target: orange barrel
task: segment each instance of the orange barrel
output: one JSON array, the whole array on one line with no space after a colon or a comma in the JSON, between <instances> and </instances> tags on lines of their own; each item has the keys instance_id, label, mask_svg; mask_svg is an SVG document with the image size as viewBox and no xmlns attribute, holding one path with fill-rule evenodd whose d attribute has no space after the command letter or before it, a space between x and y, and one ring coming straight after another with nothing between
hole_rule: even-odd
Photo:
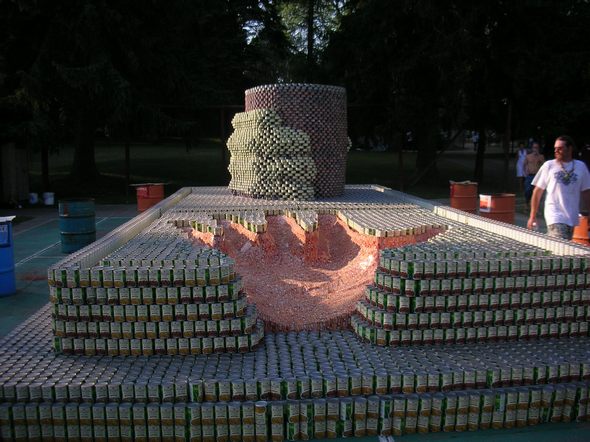
<instances>
[{"instance_id":1,"label":"orange barrel","mask_svg":"<svg viewBox=\"0 0 590 442\"><path fill-rule=\"evenodd\" d=\"M507 223L514 224L515 214L515 194L505 193L500 193L498 194L490 194L486 195L480 194L479 214L483 217Z\"/></svg>"},{"instance_id":2,"label":"orange barrel","mask_svg":"<svg viewBox=\"0 0 590 442\"><path fill-rule=\"evenodd\" d=\"M138 212L142 212L150 208L159 202L164 198L164 183L145 183L141 184L135 184L131 186L136 187L137 203Z\"/></svg>"},{"instance_id":3,"label":"orange barrel","mask_svg":"<svg viewBox=\"0 0 590 442\"><path fill-rule=\"evenodd\" d=\"M471 213L476 213L478 201L477 183L469 181L458 182L450 181L450 203L451 207Z\"/></svg>"},{"instance_id":4,"label":"orange barrel","mask_svg":"<svg viewBox=\"0 0 590 442\"><path fill-rule=\"evenodd\" d=\"M581 244L586 245L590 245L589 237L588 233L589 227L588 220L588 216L583 215L579 214L579 224L576 226L574 228L572 241Z\"/></svg>"}]
</instances>

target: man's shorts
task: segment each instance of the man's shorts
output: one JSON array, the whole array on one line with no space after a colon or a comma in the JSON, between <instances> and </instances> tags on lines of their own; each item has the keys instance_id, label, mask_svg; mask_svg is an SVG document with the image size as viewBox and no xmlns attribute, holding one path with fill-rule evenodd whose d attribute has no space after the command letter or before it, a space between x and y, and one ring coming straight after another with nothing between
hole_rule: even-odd
<instances>
[{"instance_id":1,"label":"man's shorts","mask_svg":"<svg viewBox=\"0 0 590 442\"><path fill-rule=\"evenodd\" d=\"M566 224L556 223L557 224L547 225L547 232L548 236L552 237L565 239L567 240L571 240L573 235L573 227Z\"/></svg>"}]
</instances>

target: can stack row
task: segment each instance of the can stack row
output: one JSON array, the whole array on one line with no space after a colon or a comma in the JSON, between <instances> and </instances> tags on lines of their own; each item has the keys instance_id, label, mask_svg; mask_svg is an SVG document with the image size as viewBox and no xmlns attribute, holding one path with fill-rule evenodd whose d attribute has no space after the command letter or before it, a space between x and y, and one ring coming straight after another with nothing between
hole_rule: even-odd
<instances>
[{"instance_id":1,"label":"can stack row","mask_svg":"<svg viewBox=\"0 0 590 442\"><path fill-rule=\"evenodd\" d=\"M215 236L219 236L223 235L223 226L218 225L218 220L213 217L209 214L205 212L192 212L189 218L186 214L180 213L169 214L167 217L167 222L179 228L186 228L190 227L202 233L210 233Z\"/></svg>"},{"instance_id":2,"label":"can stack row","mask_svg":"<svg viewBox=\"0 0 590 442\"><path fill-rule=\"evenodd\" d=\"M197 352L245 352L253 350L262 340L265 330L254 305L248 306L242 289L241 278L235 273L233 260L214 249L194 247L188 239L188 234L161 217L146 230L90 268L68 267L51 267L48 272L55 350L64 354L137 356L189 354Z\"/></svg>"},{"instance_id":3,"label":"can stack row","mask_svg":"<svg viewBox=\"0 0 590 442\"><path fill-rule=\"evenodd\" d=\"M264 201L235 196L226 188L192 189L192 193L126 242L104 248L90 266L76 265L76 260L64 260L49 271L51 303L0 341L0 438L11 440L192 440L273 441L471 430L520 427L542 423L589 419L590 339L579 334L588 315L587 256L555 256L539 248L449 220L368 186L350 186L342 197L333 201ZM375 236L413 235L438 224L446 231L423 243L383 252L373 282L358 308L376 324L392 313L392 332L399 331L401 336L433 335L448 322L451 330L476 329L476 338L440 345L375 345L352 331L274 333L264 335L253 306L248 306L232 259L213 249L195 246L187 236L194 220L213 233L225 219L258 226L256 219L242 216L248 213L293 216L301 227L314 226L318 216L347 210L343 221L356 230ZM545 324L550 326L548 338L478 342L477 330L535 330L540 335ZM552 333L552 324L559 324L557 334Z\"/></svg>"},{"instance_id":4,"label":"can stack row","mask_svg":"<svg viewBox=\"0 0 590 442\"><path fill-rule=\"evenodd\" d=\"M379 209L404 206L418 208L422 206L413 203L408 203L399 193L391 191L386 192L377 186L369 185L346 185L343 194L333 197L324 197L309 201L273 200L257 199L236 195L227 187L196 187L190 188L191 192L177 203L168 209L168 211L199 210L206 211L220 209L225 209L229 211L238 210L251 210L255 209L268 210L277 210L293 208L306 209L315 209L321 212L325 210L362 209ZM432 210L425 209L425 212L432 214ZM437 216L441 219L445 217Z\"/></svg>"},{"instance_id":5,"label":"can stack row","mask_svg":"<svg viewBox=\"0 0 590 442\"><path fill-rule=\"evenodd\" d=\"M289 208L285 209L221 210L211 210L204 212L183 210L167 212L164 216L172 224L177 227L191 227L200 232L221 236L224 232L220 221L225 220L238 224L255 233L263 233L267 231L267 216L288 216L296 220L297 224L306 232L312 232L318 229L318 216L323 215L331 215L336 217L353 230L367 236L376 237L394 237L418 235L437 230L446 230L449 225L440 218L416 207L399 205L395 208L385 208L378 210L363 209L359 210L322 210Z\"/></svg>"},{"instance_id":6,"label":"can stack row","mask_svg":"<svg viewBox=\"0 0 590 442\"><path fill-rule=\"evenodd\" d=\"M350 141L347 135L347 119L346 92L344 88L333 86L313 84L270 84L252 88L245 91L245 111L262 110L273 110L278 114L286 126L301 131L309 136L312 157L315 165L315 175L312 179L312 189L316 197L329 197L338 196L344 194L346 160L347 153L350 147Z\"/></svg>"},{"instance_id":7,"label":"can stack row","mask_svg":"<svg viewBox=\"0 0 590 442\"><path fill-rule=\"evenodd\" d=\"M167 222L179 228L184 228L189 227L201 233L210 233L216 236L222 236L224 231L220 221L225 220L238 224L255 233L264 233L267 229L266 213L260 210L227 211L223 212L217 211L206 212L194 211L184 211L172 212L165 215Z\"/></svg>"},{"instance_id":8,"label":"can stack row","mask_svg":"<svg viewBox=\"0 0 590 442\"><path fill-rule=\"evenodd\" d=\"M379 266L375 273L374 283L366 288L365 298L358 302L352 325L356 333L362 338L379 345L445 344L564 337L588 336L590 316L590 257L580 255L551 255L542 250L509 240L498 241L490 233L474 232L464 228L452 228L446 232L431 239L426 243L381 251Z\"/></svg>"},{"instance_id":9,"label":"can stack row","mask_svg":"<svg viewBox=\"0 0 590 442\"><path fill-rule=\"evenodd\" d=\"M0 373L0 402L54 401L61 402L216 402L274 400L292 400L396 394L431 393L481 389L513 388L573 382L590 381L589 342L581 338L481 345L471 344L430 348L400 347L377 347L361 342L350 332L297 333L266 335L262 346L252 353L218 353L198 351L185 356L147 355L126 357L103 355L88 357L81 355L66 356L51 351L50 321L37 318L19 331L26 334L21 343L16 336L11 336L2 343L0 360L5 364Z\"/></svg>"},{"instance_id":10,"label":"can stack row","mask_svg":"<svg viewBox=\"0 0 590 442\"><path fill-rule=\"evenodd\" d=\"M312 210L289 210L284 214L294 219L304 232L309 233L316 231L319 227L319 216L317 212Z\"/></svg>"},{"instance_id":11,"label":"can stack row","mask_svg":"<svg viewBox=\"0 0 590 442\"><path fill-rule=\"evenodd\" d=\"M518 428L549 422L587 421L590 415L588 400L589 383L579 382L555 386L484 390L467 390L457 393L394 395L290 401L225 402L207 403L83 403L37 402L0 404L0 436L5 440L56 440L106 441L111 440L131 441L164 440L187 441L210 441L227 440L239 442L327 439L346 437L385 436L422 433L477 431L485 429Z\"/></svg>"},{"instance_id":12,"label":"can stack row","mask_svg":"<svg viewBox=\"0 0 590 442\"><path fill-rule=\"evenodd\" d=\"M256 198L292 200L307 200L315 198L313 184L316 178L316 167L311 155L311 148L309 136L305 132L285 126L277 113L271 109L258 109L236 114L232 121L234 131L226 142L231 156L229 167L231 178L229 188L238 194Z\"/></svg>"},{"instance_id":13,"label":"can stack row","mask_svg":"<svg viewBox=\"0 0 590 442\"><path fill-rule=\"evenodd\" d=\"M439 217L414 206L397 205L397 206L370 210L366 208L342 210L328 209L299 208L295 206L290 208L278 209L227 210L219 209L211 209L205 212L191 211L185 209L167 212L164 216L169 222L177 227L191 227L197 231L216 235L223 235L223 227L219 221L226 220L238 224L255 233L263 233L267 231L267 216L288 216L296 220L297 224L306 232L312 232L318 229L319 215L330 215L335 216L351 229L364 235L372 237L397 237L418 235L434 231L445 231L450 225Z\"/></svg>"},{"instance_id":14,"label":"can stack row","mask_svg":"<svg viewBox=\"0 0 590 442\"><path fill-rule=\"evenodd\" d=\"M587 419L590 367L588 339L564 339L506 344L447 346L438 349L378 347L358 341L352 332L305 332L269 335L264 338L264 344L253 353L139 357L69 356L52 353L48 306L0 343L0 435L9 440L33 440L41 434L45 437L101 440L105 437L142 440L147 437L161 437L167 440L212 440L232 434L235 440L297 440L374 435L398 435L418 432L461 431L494 428L511 428L544 423Z\"/></svg>"},{"instance_id":15,"label":"can stack row","mask_svg":"<svg viewBox=\"0 0 590 442\"><path fill-rule=\"evenodd\" d=\"M379 237L394 237L423 234L434 229L443 230L447 229L447 224L441 219L437 217L433 217L421 208L409 206L403 206L398 209L368 210L342 210L337 212L338 218L344 222L347 226L356 231L365 235Z\"/></svg>"}]
</instances>

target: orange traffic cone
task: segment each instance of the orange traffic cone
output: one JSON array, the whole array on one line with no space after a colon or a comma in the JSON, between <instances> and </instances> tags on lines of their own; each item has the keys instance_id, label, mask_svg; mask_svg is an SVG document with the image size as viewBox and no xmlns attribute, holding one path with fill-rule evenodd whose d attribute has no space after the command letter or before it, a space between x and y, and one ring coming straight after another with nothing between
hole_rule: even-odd
<instances>
[{"instance_id":1,"label":"orange traffic cone","mask_svg":"<svg viewBox=\"0 0 590 442\"><path fill-rule=\"evenodd\" d=\"M590 245L588 233L589 228L588 221L588 216L583 215L579 215L579 224L574 227L573 238L573 242L585 245Z\"/></svg>"}]
</instances>

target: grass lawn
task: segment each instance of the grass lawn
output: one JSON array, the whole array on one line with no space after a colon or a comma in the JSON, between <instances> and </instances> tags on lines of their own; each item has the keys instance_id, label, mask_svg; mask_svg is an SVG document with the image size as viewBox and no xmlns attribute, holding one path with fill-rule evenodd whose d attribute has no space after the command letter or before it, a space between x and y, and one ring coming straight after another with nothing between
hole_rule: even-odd
<instances>
[{"instance_id":1,"label":"grass lawn","mask_svg":"<svg viewBox=\"0 0 590 442\"><path fill-rule=\"evenodd\" d=\"M131 144L131 183L154 182L165 182L167 195L184 186L223 186L228 184L230 178L223 160L224 145L217 139L205 139L188 151L183 143L171 141L158 144ZM67 146L50 155L49 163L51 190L56 193L56 198L75 197L95 197L99 203L122 203L135 201L134 190L125 186L124 144L98 142L96 146L96 161L102 176L98 181L79 184L73 184L69 178L69 173L73 156L73 149ZM437 161L437 173L430 173L418 184L403 189L407 192L427 198L447 198L449 194L449 180L461 181L472 178L475 156L470 150L457 150L443 153ZM378 184L397 189L399 185L398 152L373 152L352 150L348 155L347 184ZM510 162L509 180L503 183L503 164L500 154L491 152L486 158L484 182L479 192L491 193L517 190L517 184L514 174L514 158ZM31 191L40 192L48 189L41 189L41 154L33 154L30 163L30 175ZM415 152L404 152L404 177L407 183L415 173ZM226 149L226 161L230 160Z\"/></svg>"}]
</instances>

